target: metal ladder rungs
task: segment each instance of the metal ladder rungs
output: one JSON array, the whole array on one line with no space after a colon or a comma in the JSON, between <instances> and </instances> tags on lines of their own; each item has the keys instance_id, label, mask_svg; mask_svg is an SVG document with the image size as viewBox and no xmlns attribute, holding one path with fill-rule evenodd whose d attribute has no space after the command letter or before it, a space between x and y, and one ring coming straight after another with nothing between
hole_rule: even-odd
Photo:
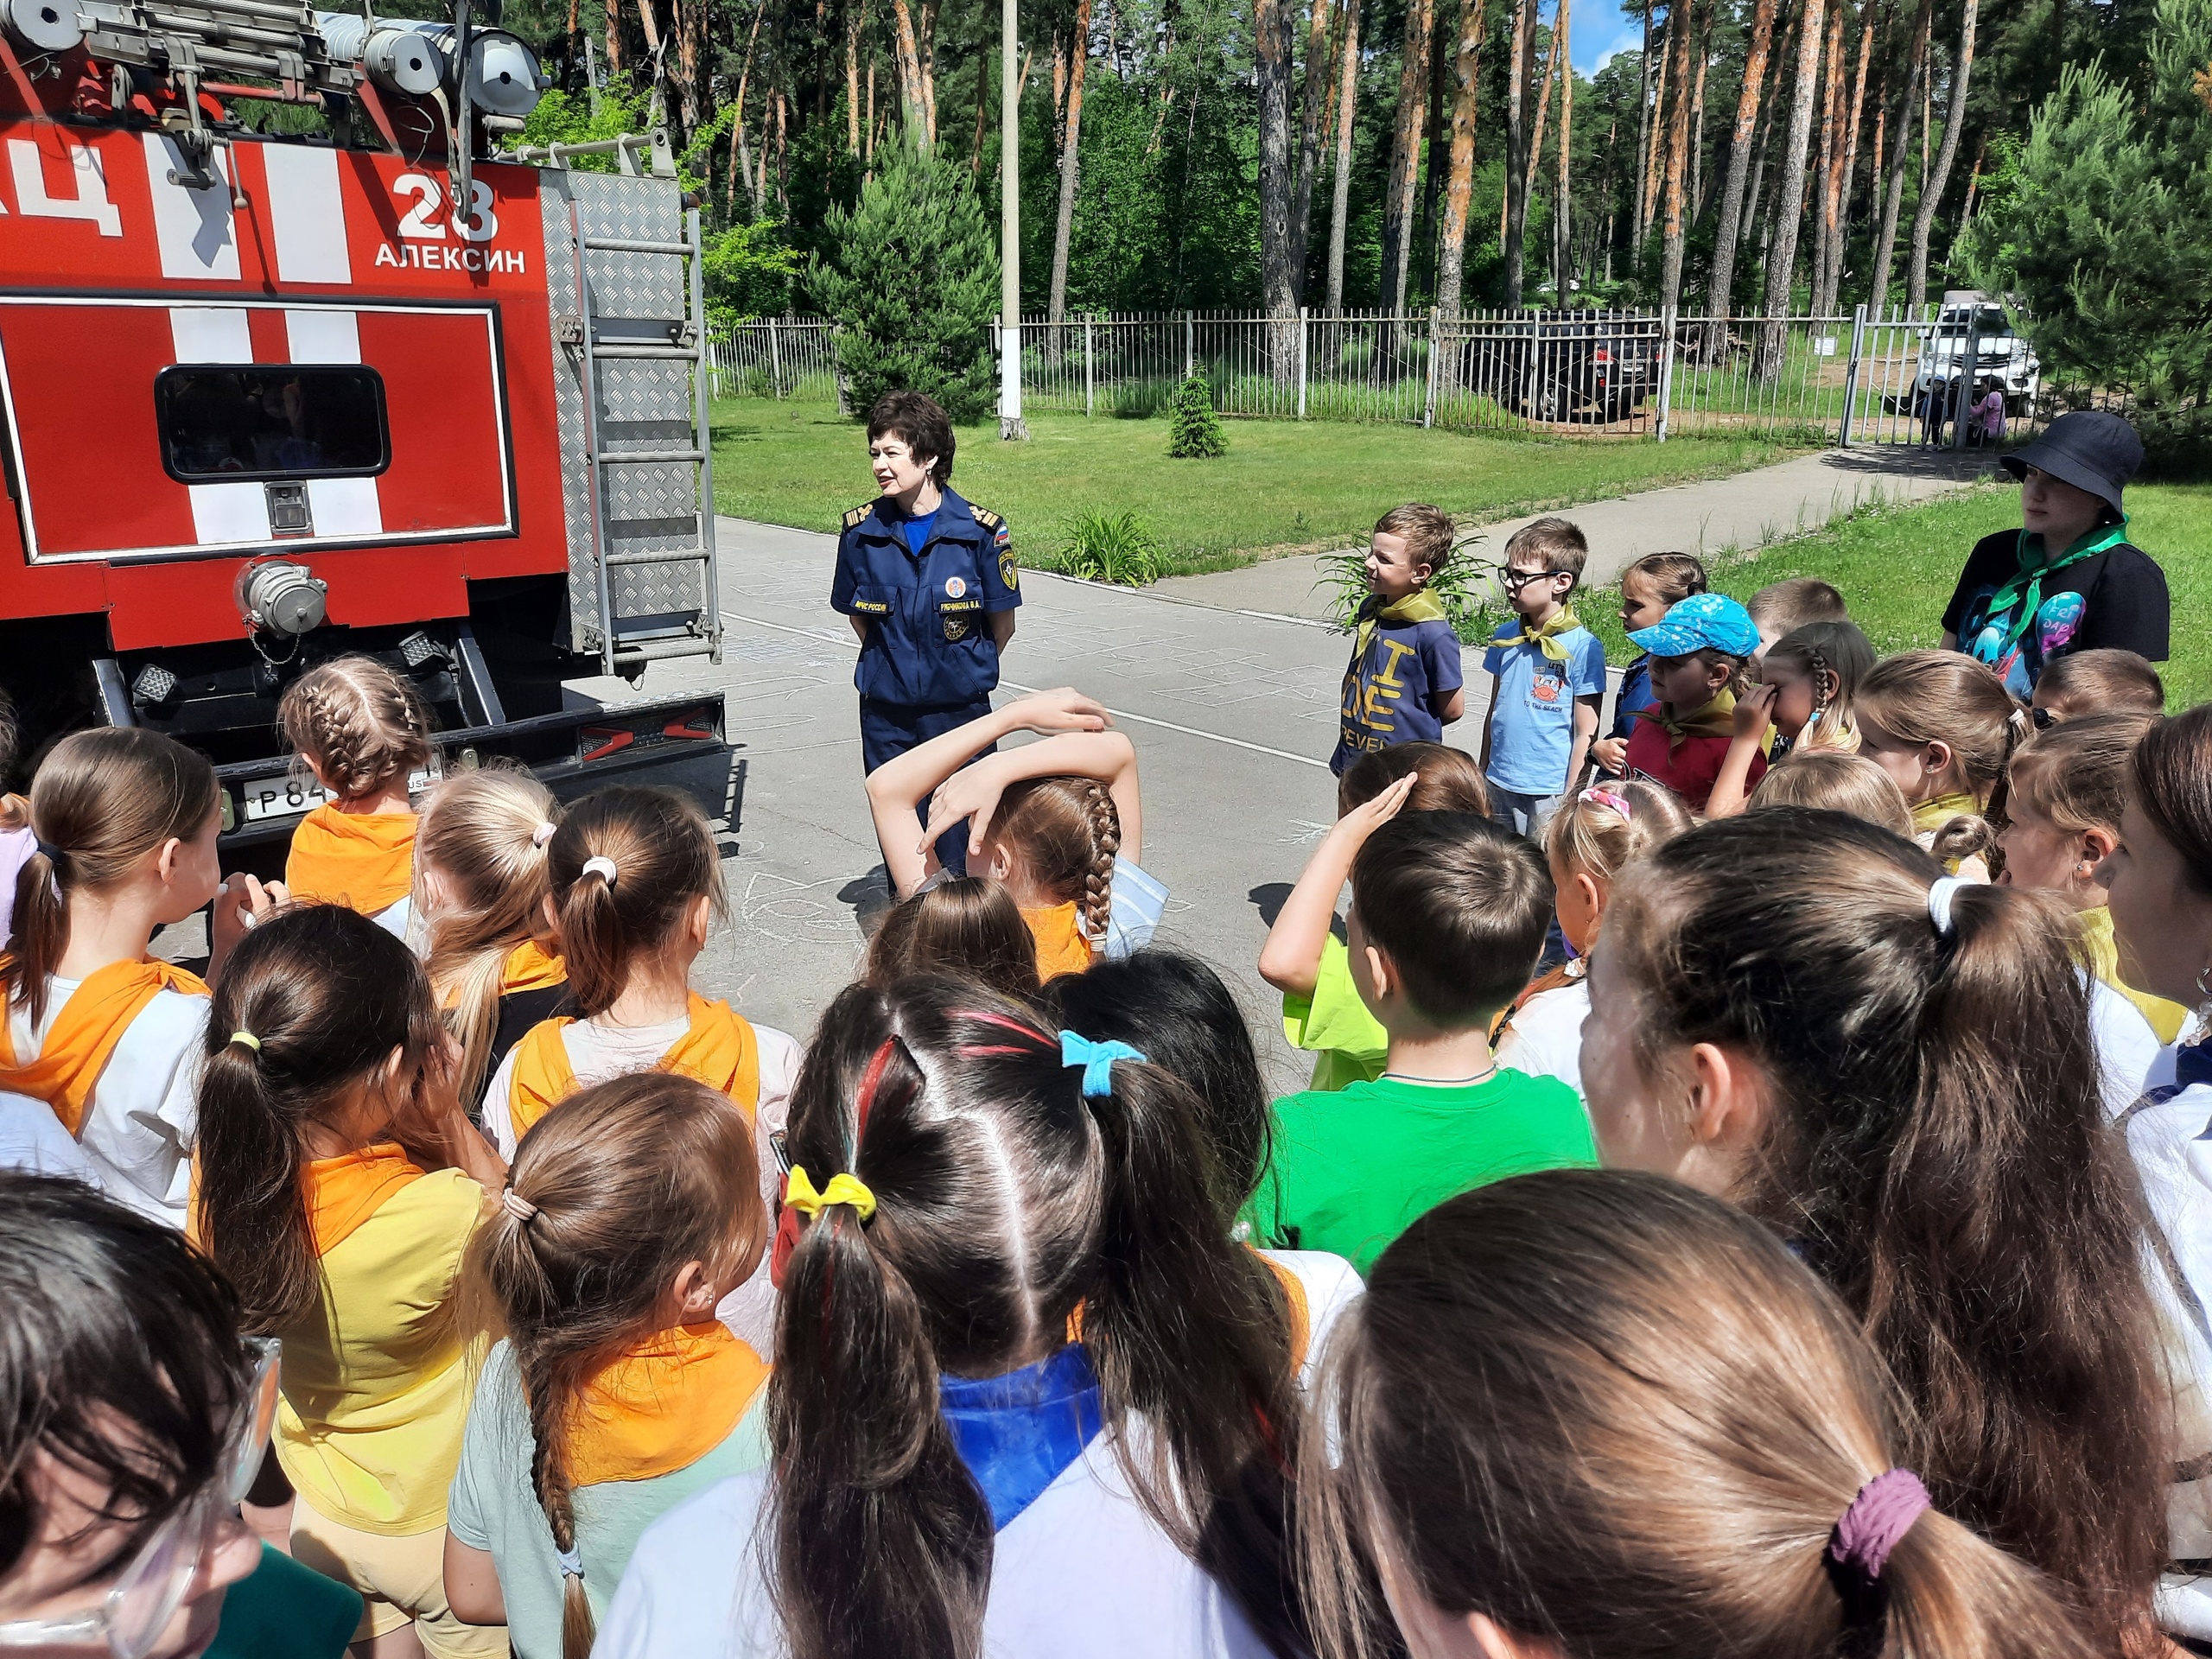
<instances>
[{"instance_id":1,"label":"metal ladder rungs","mask_svg":"<svg viewBox=\"0 0 2212 1659\"><path fill-rule=\"evenodd\" d=\"M682 639L630 645L616 643L613 653L615 663L645 663L711 654L715 648L715 641L702 638L690 638Z\"/></svg>"},{"instance_id":2,"label":"metal ladder rungs","mask_svg":"<svg viewBox=\"0 0 2212 1659\"><path fill-rule=\"evenodd\" d=\"M594 344L588 348L591 358L605 360L657 360L696 362L702 359L702 353L699 348L674 346L658 346L642 344Z\"/></svg>"},{"instance_id":3,"label":"metal ladder rungs","mask_svg":"<svg viewBox=\"0 0 2212 1659\"><path fill-rule=\"evenodd\" d=\"M705 452L698 449L624 452L617 454L601 454L593 458L595 465L601 467L633 464L696 464L707 459Z\"/></svg>"},{"instance_id":4,"label":"metal ladder rungs","mask_svg":"<svg viewBox=\"0 0 2212 1659\"><path fill-rule=\"evenodd\" d=\"M623 252L688 257L693 252L690 243L626 238L599 238L586 236L582 239L584 250L594 251Z\"/></svg>"},{"instance_id":5,"label":"metal ladder rungs","mask_svg":"<svg viewBox=\"0 0 2212 1659\"><path fill-rule=\"evenodd\" d=\"M709 556L702 547L677 551L616 554L608 556L605 563L614 568L693 563L704 562Z\"/></svg>"}]
</instances>

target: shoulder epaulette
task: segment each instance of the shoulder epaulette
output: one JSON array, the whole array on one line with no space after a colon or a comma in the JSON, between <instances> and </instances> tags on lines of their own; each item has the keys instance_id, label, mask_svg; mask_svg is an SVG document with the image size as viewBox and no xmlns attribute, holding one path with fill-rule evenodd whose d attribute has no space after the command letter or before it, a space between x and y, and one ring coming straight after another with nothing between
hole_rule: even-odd
<instances>
[{"instance_id":1,"label":"shoulder epaulette","mask_svg":"<svg viewBox=\"0 0 2212 1659\"><path fill-rule=\"evenodd\" d=\"M869 518L874 511L874 503L870 503L850 510L842 516L842 527L848 530L857 527Z\"/></svg>"},{"instance_id":2,"label":"shoulder epaulette","mask_svg":"<svg viewBox=\"0 0 2212 1659\"><path fill-rule=\"evenodd\" d=\"M987 529L995 530L1004 523L1001 516L988 510L970 504L971 514L976 523Z\"/></svg>"}]
</instances>

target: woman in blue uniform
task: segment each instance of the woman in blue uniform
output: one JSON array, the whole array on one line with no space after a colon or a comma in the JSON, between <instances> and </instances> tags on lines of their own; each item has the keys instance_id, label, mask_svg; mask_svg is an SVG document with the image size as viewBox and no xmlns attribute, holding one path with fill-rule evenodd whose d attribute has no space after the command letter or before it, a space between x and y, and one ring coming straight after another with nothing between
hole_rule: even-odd
<instances>
[{"instance_id":1,"label":"woman in blue uniform","mask_svg":"<svg viewBox=\"0 0 2212 1659\"><path fill-rule=\"evenodd\" d=\"M945 410L926 395L901 391L886 395L871 409L868 426L871 464L881 493L874 501L844 515L830 603L849 619L861 645L855 672L865 770L869 772L920 743L988 713L1001 650L1013 633L1020 595L1008 528L997 514L973 505L950 489L956 442ZM965 832L941 837L938 859L948 870L964 872Z\"/></svg>"}]
</instances>

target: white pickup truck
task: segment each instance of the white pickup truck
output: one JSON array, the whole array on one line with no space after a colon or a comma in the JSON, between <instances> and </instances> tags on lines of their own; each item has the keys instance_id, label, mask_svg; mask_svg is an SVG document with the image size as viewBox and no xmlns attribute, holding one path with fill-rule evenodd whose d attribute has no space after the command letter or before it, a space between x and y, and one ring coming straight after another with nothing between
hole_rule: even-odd
<instances>
[{"instance_id":1,"label":"white pickup truck","mask_svg":"<svg viewBox=\"0 0 2212 1659\"><path fill-rule=\"evenodd\" d=\"M1953 378L1967 374L1978 393L1993 380L2001 389L2008 416L2031 411L2039 388L2040 364L2027 340L2018 334L2000 303L1985 295L1969 290L1947 293L1936 325L1923 329L1912 400L1915 408L1923 407L1931 392L1939 403L1948 397Z\"/></svg>"}]
</instances>

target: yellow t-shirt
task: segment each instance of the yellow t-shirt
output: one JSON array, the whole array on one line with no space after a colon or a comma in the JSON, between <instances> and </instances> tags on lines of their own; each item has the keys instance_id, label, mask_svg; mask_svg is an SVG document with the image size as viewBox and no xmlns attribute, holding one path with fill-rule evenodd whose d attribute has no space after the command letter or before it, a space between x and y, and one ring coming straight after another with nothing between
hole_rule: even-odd
<instances>
[{"instance_id":1,"label":"yellow t-shirt","mask_svg":"<svg viewBox=\"0 0 2212 1659\"><path fill-rule=\"evenodd\" d=\"M1338 1091L1356 1082L1376 1080L1383 1072L1388 1047L1388 1033L1362 1001L1351 976L1347 946L1332 933L1325 941L1311 998L1287 994L1283 999L1283 1027L1287 1039L1296 1048L1318 1052L1308 1091Z\"/></svg>"},{"instance_id":2,"label":"yellow t-shirt","mask_svg":"<svg viewBox=\"0 0 2212 1659\"><path fill-rule=\"evenodd\" d=\"M470 1178L449 1169L431 1172L399 1187L365 1221L321 1256L323 1303L283 1332L282 1394L274 1439L279 1461L302 1502L333 1521L375 1535L406 1536L442 1526L470 1399L467 1353L452 1305L462 1255L483 1210L483 1188Z\"/></svg>"}]
</instances>

